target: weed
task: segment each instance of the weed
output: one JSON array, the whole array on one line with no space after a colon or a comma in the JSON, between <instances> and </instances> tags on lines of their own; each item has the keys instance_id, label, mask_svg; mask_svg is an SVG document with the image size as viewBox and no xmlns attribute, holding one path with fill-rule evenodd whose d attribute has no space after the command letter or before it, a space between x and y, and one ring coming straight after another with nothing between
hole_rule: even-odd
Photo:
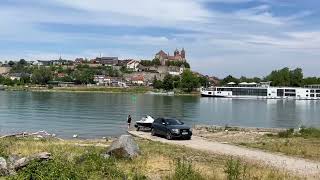
<instances>
[{"instance_id":1,"label":"weed","mask_svg":"<svg viewBox=\"0 0 320 180\"><path fill-rule=\"evenodd\" d=\"M320 129L314 128L302 128L300 131L301 136L304 138L320 138Z\"/></svg>"},{"instance_id":2,"label":"weed","mask_svg":"<svg viewBox=\"0 0 320 180\"><path fill-rule=\"evenodd\" d=\"M227 175L227 179L229 180L233 180L246 179L247 175L247 167L244 163L243 165L239 159L234 159L231 157L226 163L225 167L225 171L224 171Z\"/></svg>"},{"instance_id":3,"label":"weed","mask_svg":"<svg viewBox=\"0 0 320 180\"><path fill-rule=\"evenodd\" d=\"M167 179L176 180L199 180L206 179L202 177L200 173L195 170L194 169L191 162L184 159L177 158L175 162L175 167L174 174L170 177Z\"/></svg>"},{"instance_id":4,"label":"weed","mask_svg":"<svg viewBox=\"0 0 320 180\"><path fill-rule=\"evenodd\" d=\"M279 138L288 138L293 137L294 133L294 129L293 128L291 129L287 129L289 130L279 132L278 135Z\"/></svg>"}]
</instances>

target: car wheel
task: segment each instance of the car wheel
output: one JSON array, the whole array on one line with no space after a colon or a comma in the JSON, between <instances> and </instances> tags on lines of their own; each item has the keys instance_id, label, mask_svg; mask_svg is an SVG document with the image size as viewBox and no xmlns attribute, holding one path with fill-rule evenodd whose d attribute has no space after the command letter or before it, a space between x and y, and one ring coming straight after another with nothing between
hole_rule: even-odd
<instances>
[{"instance_id":1,"label":"car wheel","mask_svg":"<svg viewBox=\"0 0 320 180\"><path fill-rule=\"evenodd\" d=\"M151 134L152 136L156 136L156 133L153 127L151 130Z\"/></svg>"},{"instance_id":2,"label":"car wheel","mask_svg":"<svg viewBox=\"0 0 320 180\"><path fill-rule=\"evenodd\" d=\"M140 126L139 128L138 126L136 130L139 131L140 130Z\"/></svg>"},{"instance_id":3,"label":"car wheel","mask_svg":"<svg viewBox=\"0 0 320 180\"><path fill-rule=\"evenodd\" d=\"M166 137L166 139L171 140L172 140L172 136L171 132L167 132Z\"/></svg>"},{"instance_id":4,"label":"car wheel","mask_svg":"<svg viewBox=\"0 0 320 180\"><path fill-rule=\"evenodd\" d=\"M190 136L185 139L187 140L191 140L191 136Z\"/></svg>"}]
</instances>

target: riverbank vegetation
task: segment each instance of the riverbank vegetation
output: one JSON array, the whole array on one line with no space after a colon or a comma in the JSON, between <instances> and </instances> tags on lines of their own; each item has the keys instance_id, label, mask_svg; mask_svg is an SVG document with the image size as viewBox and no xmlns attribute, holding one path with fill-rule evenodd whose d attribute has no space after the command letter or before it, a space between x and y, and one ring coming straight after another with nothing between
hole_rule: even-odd
<instances>
[{"instance_id":1,"label":"riverbank vegetation","mask_svg":"<svg viewBox=\"0 0 320 180\"><path fill-rule=\"evenodd\" d=\"M292 69L292 70L286 67L278 70L274 70L268 75L263 78L256 77L250 78L242 76L243 77L237 78L230 75L221 80L220 85L225 85L230 82L240 83L243 82L254 82L258 83L262 81L271 81L271 85L274 86L284 86L301 87L307 85L316 84L320 84L320 77L304 77L303 72L304 71L300 68Z\"/></svg>"},{"instance_id":2,"label":"riverbank vegetation","mask_svg":"<svg viewBox=\"0 0 320 180\"><path fill-rule=\"evenodd\" d=\"M175 89L178 89L183 91L189 93L193 91L201 86L205 86L209 84L208 79L205 77L201 76L197 76L189 70L185 70L182 74L181 77L177 76L167 75L164 77L163 81L157 80L155 77L152 84L155 89L163 89L167 91L171 91Z\"/></svg>"},{"instance_id":3,"label":"riverbank vegetation","mask_svg":"<svg viewBox=\"0 0 320 180\"><path fill-rule=\"evenodd\" d=\"M314 128L305 128L303 127L298 130L290 129L286 130L276 129L254 129L236 128L232 128L228 127L227 129L224 127L219 128L209 127L201 127L196 130L196 134L207 138L213 140L222 142L226 142L232 144L265 150L272 152L279 152L290 156L294 156L307 159L320 161L320 129Z\"/></svg>"},{"instance_id":4,"label":"riverbank vegetation","mask_svg":"<svg viewBox=\"0 0 320 180\"><path fill-rule=\"evenodd\" d=\"M14 86L12 87L7 87L8 92L9 91L23 91L42 92L83 92L90 93L88 92L97 93L132 93L134 94L145 93L151 90L152 90L152 88L146 87L132 87L128 88L110 87L104 87L96 86L90 87L84 86L64 87L58 87L50 88L50 86L23 86Z\"/></svg>"},{"instance_id":5,"label":"riverbank vegetation","mask_svg":"<svg viewBox=\"0 0 320 180\"><path fill-rule=\"evenodd\" d=\"M237 159L220 155L211 154L179 146L171 145L139 139L137 141L141 150L141 155L133 160L109 158L103 158L100 154L106 152L106 145L110 145L111 141L93 140L67 140L63 141L53 139L13 138L0 139L0 156L7 158L11 155L26 156L40 152L47 152L51 153L51 160L39 162L35 161L26 167L18 171L16 175L10 177L7 179L142 179L171 179L175 180L224 179L299 179L282 171L247 162Z\"/></svg>"}]
</instances>

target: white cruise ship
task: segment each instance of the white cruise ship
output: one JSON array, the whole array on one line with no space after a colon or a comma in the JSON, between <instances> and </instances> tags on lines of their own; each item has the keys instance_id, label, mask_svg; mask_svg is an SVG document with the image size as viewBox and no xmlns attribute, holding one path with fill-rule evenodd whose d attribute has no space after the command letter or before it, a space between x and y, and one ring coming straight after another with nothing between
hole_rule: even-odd
<instances>
[{"instance_id":1,"label":"white cruise ship","mask_svg":"<svg viewBox=\"0 0 320 180\"><path fill-rule=\"evenodd\" d=\"M303 88L295 87L274 87L270 86L270 82L262 82L258 84L256 83L247 83L245 82L237 84L232 82L225 86L219 87L201 88L201 96L206 97L234 98L244 98L267 99L284 99L307 100L320 100L320 85L313 85L307 86Z\"/></svg>"}]
</instances>

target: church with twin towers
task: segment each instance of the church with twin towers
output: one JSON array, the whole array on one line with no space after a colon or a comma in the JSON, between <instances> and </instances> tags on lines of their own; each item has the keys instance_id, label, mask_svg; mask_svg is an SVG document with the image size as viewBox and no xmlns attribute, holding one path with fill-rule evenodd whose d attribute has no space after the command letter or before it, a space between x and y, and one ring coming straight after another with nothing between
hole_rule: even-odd
<instances>
[{"instance_id":1,"label":"church with twin towers","mask_svg":"<svg viewBox=\"0 0 320 180\"><path fill-rule=\"evenodd\" d=\"M155 56L155 58L159 59L162 65L166 65L164 64L168 61L177 61L186 62L186 52L184 48L183 47L181 51L180 52L177 48L174 52L172 57L169 53L166 53L162 50L159 51Z\"/></svg>"}]
</instances>

